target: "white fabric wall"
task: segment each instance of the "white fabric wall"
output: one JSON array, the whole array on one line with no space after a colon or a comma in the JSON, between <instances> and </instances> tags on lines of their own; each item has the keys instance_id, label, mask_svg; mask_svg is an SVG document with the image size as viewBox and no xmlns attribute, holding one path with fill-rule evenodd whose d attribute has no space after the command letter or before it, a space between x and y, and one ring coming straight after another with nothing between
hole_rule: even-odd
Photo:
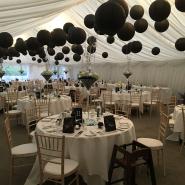
<instances>
[{"instance_id":1,"label":"white fabric wall","mask_svg":"<svg viewBox=\"0 0 185 185\"><path fill-rule=\"evenodd\" d=\"M143 63L135 63L130 66L131 72L134 74L130 77L130 81L134 84L141 84L149 86L154 85L168 87L172 88L173 92L173 93L184 92L185 92L185 62L175 62L174 60L174 63L170 62L162 63L155 63L151 64ZM120 81L126 82L126 78L123 76L123 72L127 70L127 65L125 64L115 64L107 63L105 64L92 64L92 71L94 71L98 73L101 79L108 81L115 82L122 80ZM73 77L76 78L79 71L83 69L82 65L76 65L72 67L72 69Z\"/></svg>"}]
</instances>

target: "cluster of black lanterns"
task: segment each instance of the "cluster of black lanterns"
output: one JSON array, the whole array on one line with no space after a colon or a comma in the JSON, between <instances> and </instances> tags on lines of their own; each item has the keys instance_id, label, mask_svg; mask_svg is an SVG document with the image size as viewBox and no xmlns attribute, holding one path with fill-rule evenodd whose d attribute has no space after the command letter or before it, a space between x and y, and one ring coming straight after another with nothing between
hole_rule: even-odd
<instances>
[{"instance_id":1,"label":"cluster of black lanterns","mask_svg":"<svg viewBox=\"0 0 185 185\"><path fill-rule=\"evenodd\" d=\"M31 37L26 40L19 38L16 41L14 46L12 46L13 42L13 38L9 32L0 32L0 58L12 60L15 57L20 57L20 54L25 55L29 54L32 58L33 61L37 61L38 63L47 62L46 56L47 53L55 58L55 64L58 65L61 60L69 63L70 59L67 55L72 51L73 53L73 60L77 62L81 60L81 57L84 52L88 52L92 54L96 52L96 37L92 36L87 38L86 32L80 27L76 27L70 22L64 24L63 28L57 28L50 32L46 30L41 30L38 32L36 37ZM135 32L144 33L148 27L148 22L143 17L145 11L141 5L135 5L129 9L125 0L108 0L108 1L99 6L94 14L87 14L84 19L84 24L87 28L92 29L99 35L107 35L106 38L107 43L113 44L116 36L122 41L129 43L123 45L121 49L123 54L136 53L141 52L143 47L141 41L129 41L134 38ZM171 12L171 8L170 3L166 0L156 0L151 3L148 11L151 18L154 22L154 27L157 32L165 32L170 26L168 19ZM179 51L185 51L185 37L176 39L175 48ZM185 12L185 0L175 0L176 9L182 12ZM157 55L161 52L159 47L155 47L150 50L153 55ZM134 25L127 21L128 15L135 20ZM106 52L102 52L102 57L106 58L110 55ZM82 45L87 39L88 46L84 49ZM63 47L57 54L54 47ZM17 58L17 63L20 64L21 60ZM48 47L44 50L44 46Z\"/></svg>"}]
</instances>

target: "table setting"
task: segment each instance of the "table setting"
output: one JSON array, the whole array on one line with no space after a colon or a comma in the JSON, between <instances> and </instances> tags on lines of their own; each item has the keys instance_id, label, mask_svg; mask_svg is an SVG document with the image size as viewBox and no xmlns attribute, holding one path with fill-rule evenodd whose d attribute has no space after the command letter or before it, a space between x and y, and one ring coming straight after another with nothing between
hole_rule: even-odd
<instances>
[{"instance_id":1,"label":"table setting","mask_svg":"<svg viewBox=\"0 0 185 185\"><path fill-rule=\"evenodd\" d=\"M82 119L81 124L78 119L74 126L74 130L68 133L64 133L64 129L65 119L68 119L68 124L69 126L71 121L70 117L72 112L68 111L58 114L47 117L39 121L36 127L36 132L41 134L58 136L59 137L65 135L65 157L78 161L80 165L79 168L79 173L83 178L85 182L89 185L103 185L108 179L108 174L107 174L111 157L112 151L114 144L120 145L129 143L136 138L134 125L133 125L132 121L122 116L114 115L108 112L106 112L98 117L95 110L91 110L88 112L82 112ZM39 174L38 161L36 161L30 174L25 184L26 185L33 185L39 182ZM107 116L114 120L115 120L115 130L106 131L105 120Z\"/></svg>"}]
</instances>

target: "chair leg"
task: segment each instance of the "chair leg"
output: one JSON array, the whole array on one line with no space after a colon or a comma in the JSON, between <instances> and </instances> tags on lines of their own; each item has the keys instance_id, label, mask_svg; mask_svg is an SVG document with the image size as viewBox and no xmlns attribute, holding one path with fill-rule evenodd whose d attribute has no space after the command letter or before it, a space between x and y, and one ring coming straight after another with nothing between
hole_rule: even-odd
<instances>
[{"instance_id":1,"label":"chair leg","mask_svg":"<svg viewBox=\"0 0 185 185\"><path fill-rule=\"evenodd\" d=\"M184 142L183 139L181 145L180 150L180 152L181 154L184 146Z\"/></svg>"},{"instance_id":2,"label":"chair leg","mask_svg":"<svg viewBox=\"0 0 185 185\"><path fill-rule=\"evenodd\" d=\"M166 163L165 150L163 149L160 151L162 152L162 156L163 166L163 171L165 177L166 174Z\"/></svg>"},{"instance_id":3,"label":"chair leg","mask_svg":"<svg viewBox=\"0 0 185 185\"><path fill-rule=\"evenodd\" d=\"M9 185L12 185L13 179L13 173L14 169L13 164L14 166L14 161L12 157L10 164L10 168L9 181Z\"/></svg>"},{"instance_id":4,"label":"chair leg","mask_svg":"<svg viewBox=\"0 0 185 185\"><path fill-rule=\"evenodd\" d=\"M79 185L79 174L76 174L76 185Z\"/></svg>"}]
</instances>

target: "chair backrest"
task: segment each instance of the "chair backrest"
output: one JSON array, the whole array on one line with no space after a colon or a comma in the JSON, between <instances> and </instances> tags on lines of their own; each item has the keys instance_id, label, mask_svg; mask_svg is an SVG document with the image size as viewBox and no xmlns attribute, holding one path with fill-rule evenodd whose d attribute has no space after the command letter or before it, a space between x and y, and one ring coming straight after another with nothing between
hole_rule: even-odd
<instances>
[{"instance_id":1,"label":"chair backrest","mask_svg":"<svg viewBox=\"0 0 185 185\"><path fill-rule=\"evenodd\" d=\"M26 128L28 135L29 135L32 130L34 130L36 125L40 118L40 110L36 107L30 107L29 109L25 109L26 121Z\"/></svg>"},{"instance_id":2,"label":"chair backrest","mask_svg":"<svg viewBox=\"0 0 185 185\"><path fill-rule=\"evenodd\" d=\"M135 92L131 92L130 95L130 103L136 103L140 104L141 102L141 100L142 92L137 93Z\"/></svg>"},{"instance_id":3,"label":"chair backrest","mask_svg":"<svg viewBox=\"0 0 185 185\"><path fill-rule=\"evenodd\" d=\"M2 108L4 111L6 104L6 97L2 96L0 96L0 110Z\"/></svg>"},{"instance_id":4,"label":"chair backrest","mask_svg":"<svg viewBox=\"0 0 185 185\"><path fill-rule=\"evenodd\" d=\"M112 102L112 91L106 91L102 92L103 94L103 101L104 103L108 102Z\"/></svg>"},{"instance_id":5,"label":"chair backrest","mask_svg":"<svg viewBox=\"0 0 185 185\"><path fill-rule=\"evenodd\" d=\"M40 99L35 99L35 105L38 109L39 108L40 113L42 114L43 112L47 112L49 116L49 108L50 102L50 98L42 98Z\"/></svg>"},{"instance_id":6,"label":"chair backrest","mask_svg":"<svg viewBox=\"0 0 185 185\"><path fill-rule=\"evenodd\" d=\"M11 131L9 118L7 117L4 122L5 134L8 145L8 148L11 155L11 149L13 146L12 140L12 136Z\"/></svg>"},{"instance_id":7,"label":"chair backrest","mask_svg":"<svg viewBox=\"0 0 185 185\"><path fill-rule=\"evenodd\" d=\"M158 138L161 142L162 141L163 144L165 144L166 137L167 135L167 131L169 124L169 116L164 113L160 112L160 120L159 131Z\"/></svg>"},{"instance_id":8,"label":"chair backrest","mask_svg":"<svg viewBox=\"0 0 185 185\"><path fill-rule=\"evenodd\" d=\"M7 94L8 98L8 102L14 104L18 103L17 102L18 96L18 92L16 91L11 91L9 92L8 90Z\"/></svg>"},{"instance_id":9,"label":"chair backrest","mask_svg":"<svg viewBox=\"0 0 185 185\"><path fill-rule=\"evenodd\" d=\"M154 102L160 102L160 91L155 89L152 89L151 92L151 101Z\"/></svg>"},{"instance_id":10,"label":"chair backrest","mask_svg":"<svg viewBox=\"0 0 185 185\"><path fill-rule=\"evenodd\" d=\"M64 177L64 158L65 140L65 136L60 137L48 136L44 135L40 135L36 133L35 135L36 139L38 155L40 168L41 175L43 176L43 170L46 163L49 162L55 164L60 164L61 166L61 179L58 180L61 180L63 183Z\"/></svg>"},{"instance_id":11,"label":"chair backrest","mask_svg":"<svg viewBox=\"0 0 185 185\"><path fill-rule=\"evenodd\" d=\"M168 112L168 108L166 104L160 103L160 107L158 108L160 108L160 112L163 113L165 113L167 116Z\"/></svg>"},{"instance_id":12,"label":"chair backrest","mask_svg":"<svg viewBox=\"0 0 185 185\"><path fill-rule=\"evenodd\" d=\"M183 135L184 133L183 138L183 143L185 140L185 113L184 112L185 110L182 106L182 113L183 127Z\"/></svg>"},{"instance_id":13,"label":"chair backrest","mask_svg":"<svg viewBox=\"0 0 185 185\"><path fill-rule=\"evenodd\" d=\"M170 101L168 104L168 114L173 113L176 105L176 100L177 102L176 97L177 96L171 96Z\"/></svg>"},{"instance_id":14,"label":"chair backrest","mask_svg":"<svg viewBox=\"0 0 185 185\"><path fill-rule=\"evenodd\" d=\"M115 114L119 114L117 115L124 113L124 116L128 117L128 119L131 113L131 108L130 101L128 100L118 100L116 101L115 102Z\"/></svg>"}]
</instances>

